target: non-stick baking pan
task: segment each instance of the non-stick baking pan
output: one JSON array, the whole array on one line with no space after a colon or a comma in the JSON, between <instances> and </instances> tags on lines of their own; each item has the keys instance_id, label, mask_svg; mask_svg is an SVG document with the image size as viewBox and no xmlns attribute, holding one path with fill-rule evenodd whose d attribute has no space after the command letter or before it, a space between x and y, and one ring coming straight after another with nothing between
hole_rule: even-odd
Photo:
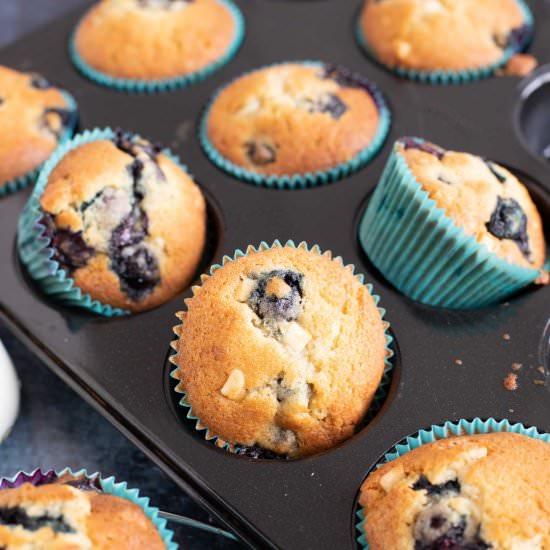
<instances>
[{"instance_id":1,"label":"non-stick baking pan","mask_svg":"<svg viewBox=\"0 0 550 550\"><path fill-rule=\"evenodd\" d=\"M212 245L202 268L241 247L275 239L305 241L340 255L373 283L391 323L395 353L391 392L378 415L346 443L323 454L295 461L255 460L233 455L206 441L185 419L171 385L167 359L175 318L190 290L155 311L107 320L61 306L42 295L22 270L15 248L17 218L29 194L29 189L0 199L0 312L9 325L48 366L88 400L186 490L236 532L249 546L286 548L355 548L355 511L358 487L371 467L388 448L415 430L450 419L481 417L509 418L550 432L550 393L543 370L549 368L550 287L531 288L501 304L469 312L434 309L410 301L384 280L361 250L356 237L358 222L381 172L395 137L415 134L452 149L470 151L499 162L521 174L543 215L547 228L550 224L550 163L542 153L550 143L550 65L528 78L496 77L465 85L447 86L425 85L397 78L363 55L354 38L360 0L236 0L246 18L246 40L235 58L213 76L186 89L155 95L130 95L102 88L86 80L71 65L67 52L68 37L83 10L65 17L0 52L0 63L20 69L40 71L72 92L80 105L81 128L117 126L132 130L175 149L205 191L209 206ZM341 63L367 76L380 86L393 112L391 137L372 163L354 175L323 187L292 191L272 190L237 181L214 167L202 153L197 137L198 120L208 98L222 84L249 69L277 61L302 59ZM543 65L550 61L550 1L532 0L529 4L536 17L535 39L530 50ZM501 382L513 363L522 363L517 391L508 393Z\"/></svg>"}]
</instances>

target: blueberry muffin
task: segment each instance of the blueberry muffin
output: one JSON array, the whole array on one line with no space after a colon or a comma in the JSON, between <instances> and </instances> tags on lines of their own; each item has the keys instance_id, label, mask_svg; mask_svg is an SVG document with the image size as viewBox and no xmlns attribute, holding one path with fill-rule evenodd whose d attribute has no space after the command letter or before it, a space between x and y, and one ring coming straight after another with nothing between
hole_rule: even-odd
<instances>
[{"instance_id":1,"label":"blueberry muffin","mask_svg":"<svg viewBox=\"0 0 550 550\"><path fill-rule=\"evenodd\" d=\"M0 547L9 550L68 550L79 549L110 550L114 548L121 550L163 550L165 545L158 531L139 506L123 498L104 493L99 479L77 478L67 475L58 479L52 474L50 482L36 486L26 483L16 488L0 490Z\"/></svg>"},{"instance_id":2,"label":"blueberry muffin","mask_svg":"<svg viewBox=\"0 0 550 550\"><path fill-rule=\"evenodd\" d=\"M360 31L369 49L378 60L386 66L417 71L457 71L482 68L501 62L510 50L519 52L528 42L532 30L532 26L517 0L405 0L366 0L360 19Z\"/></svg>"},{"instance_id":3,"label":"blueberry muffin","mask_svg":"<svg viewBox=\"0 0 550 550\"><path fill-rule=\"evenodd\" d=\"M204 137L215 153L213 160L219 155L240 169L267 176L288 176L327 171L351 160L370 146L380 130L381 110L385 109L381 95L365 78L344 68L318 63L285 63L260 69L242 76L223 89L213 101L203 125Z\"/></svg>"},{"instance_id":4,"label":"blueberry muffin","mask_svg":"<svg viewBox=\"0 0 550 550\"><path fill-rule=\"evenodd\" d=\"M481 435L453 437L422 446L381 467L368 477L361 488L360 500L365 516L364 528L370 550L445 550L489 550L550 549L550 444L515 433L493 433Z\"/></svg>"},{"instance_id":5,"label":"blueberry muffin","mask_svg":"<svg viewBox=\"0 0 550 550\"><path fill-rule=\"evenodd\" d=\"M511 172L499 165L475 155L445 150L431 143L415 138L402 138L397 145L397 151L404 159L420 185L454 223L496 255L516 265L541 269L545 263L546 247L541 217L526 188Z\"/></svg>"},{"instance_id":6,"label":"blueberry muffin","mask_svg":"<svg viewBox=\"0 0 550 550\"><path fill-rule=\"evenodd\" d=\"M47 160L63 138L70 136L76 127L77 115L73 103L64 92L36 73L23 73L0 65L0 126L2 130L0 137L0 189L9 182L26 175L34 170Z\"/></svg>"},{"instance_id":7,"label":"blueberry muffin","mask_svg":"<svg viewBox=\"0 0 550 550\"><path fill-rule=\"evenodd\" d=\"M169 79L197 72L223 58L238 38L240 33L236 19L227 4L221 0L100 0L84 17L77 28L74 38L74 46L78 55L86 65L99 72L115 78L149 81Z\"/></svg>"},{"instance_id":8,"label":"blueberry muffin","mask_svg":"<svg viewBox=\"0 0 550 550\"><path fill-rule=\"evenodd\" d=\"M180 381L177 390L186 393L186 401L199 421L223 441L237 447L238 452L253 457L272 458L276 456L301 457L328 449L348 438L365 415L382 378L387 353L385 330L387 326L366 286L346 267L326 253L322 255L305 249L277 245L257 252L250 247L246 255L228 263L205 279L187 304L187 312L179 314L183 324L175 329L179 338L174 344L177 353L172 359L177 368L172 375Z\"/></svg>"},{"instance_id":9,"label":"blueberry muffin","mask_svg":"<svg viewBox=\"0 0 550 550\"><path fill-rule=\"evenodd\" d=\"M49 238L54 260L74 281L76 286L96 300L114 307L132 311L146 310L165 302L183 290L190 282L198 266L205 241L205 201L200 191L186 172L156 146L129 133L119 131L110 139L102 139L81 145L66 154L50 174L40 200L45 237Z\"/></svg>"}]
</instances>

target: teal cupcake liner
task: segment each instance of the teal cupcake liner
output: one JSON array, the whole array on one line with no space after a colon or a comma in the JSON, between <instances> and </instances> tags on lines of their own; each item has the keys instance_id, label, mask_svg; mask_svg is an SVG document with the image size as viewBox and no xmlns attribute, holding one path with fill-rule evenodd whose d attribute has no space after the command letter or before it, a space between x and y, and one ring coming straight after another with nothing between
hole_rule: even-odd
<instances>
[{"instance_id":1,"label":"teal cupcake liner","mask_svg":"<svg viewBox=\"0 0 550 550\"><path fill-rule=\"evenodd\" d=\"M516 265L496 255L454 223L420 185L397 148L398 141L395 145L382 175L359 225L358 236L360 243L370 260L388 281L408 297L424 304L452 309L468 309L486 306L500 301L522 288L532 283L542 273L537 269Z\"/></svg>"},{"instance_id":2,"label":"teal cupcake liner","mask_svg":"<svg viewBox=\"0 0 550 550\"><path fill-rule=\"evenodd\" d=\"M90 474L84 469L74 472L70 468L66 468L58 472L51 470L44 472L38 469L33 472L28 473L21 471L10 478L0 478L0 490L18 487L25 483L29 483L36 485L50 483L64 474L68 473L74 476L84 476L89 479L98 478L104 493L123 498L139 506L154 525L159 533L167 550L178 550L178 545L172 541L173 536L173 532L167 528L167 521L159 516L159 509L151 505L149 498L141 496L138 489L129 489L126 482L117 482L114 477L101 478L98 473Z\"/></svg>"},{"instance_id":3,"label":"teal cupcake liner","mask_svg":"<svg viewBox=\"0 0 550 550\"><path fill-rule=\"evenodd\" d=\"M0 185L0 198L1 198L9 194L22 189L36 182L36 180L41 170L45 166L45 162L38 167L19 177ZM78 116L76 116L74 120L74 124L70 127L64 129L58 141L58 146L62 145L72 138L78 125ZM67 108L77 113L77 105L76 101L71 94L64 90L62 91L63 95L67 104Z\"/></svg>"},{"instance_id":4,"label":"teal cupcake liner","mask_svg":"<svg viewBox=\"0 0 550 550\"><path fill-rule=\"evenodd\" d=\"M115 133L111 128L97 129L88 130L76 136L70 141L59 147L44 165L34 189L19 219L18 226L17 245L20 257L29 274L39 285L44 292L67 305L81 308L106 317L120 316L131 313L129 311L113 307L96 300L76 286L73 278L52 259L54 252L50 246L51 240L44 235L45 227L41 222L43 214L40 205L40 200L52 171L67 153L87 143L100 140L111 140L115 137ZM161 152L188 173L186 166L182 164L178 157L166 149Z\"/></svg>"},{"instance_id":5,"label":"teal cupcake liner","mask_svg":"<svg viewBox=\"0 0 550 550\"><path fill-rule=\"evenodd\" d=\"M209 103L201 120L199 130L199 139L204 151L212 163L230 175L242 181L259 186L281 189L300 189L328 184L346 177L356 172L368 164L380 150L389 132L391 125L391 113L383 95L375 85L369 81L369 92L378 107L379 118L377 130L370 144L354 156L350 161L339 164L325 171L319 171L300 174L276 175L266 175L242 167L232 162L220 154L211 142L207 134L208 120L213 104L221 93L239 78L266 68L282 65L290 62L279 62L249 71L232 80L217 91ZM296 61L291 63L298 63L308 66L323 68L324 63L317 61Z\"/></svg>"},{"instance_id":6,"label":"teal cupcake liner","mask_svg":"<svg viewBox=\"0 0 550 550\"><path fill-rule=\"evenodd\" d=\"M539 432L536 427L526 427L520 423L512 423L508 420L498 420L491 418L484 420L477 417L472 420L463 419L456 421L448 421L440 425L433 425L427 430L422 429L416 434L409 436L389 450L379 462L371 469L369 473L390 462L423 445L439 440L455 436L493 433L498 432L505 432L521 434L550 444L550 434ZM364 531L365 516L362 508L356 512L356 528L359 533L357 540L359 546L364 550L369 550L369 545Z\"/></svg>"},{"instance_id":7,"label":"teal cupcake liner","mask_svg":"<svg viewBox=\"0 0 550 550\"><path fill-rule=\"evenodd\" d=\"M355 266L351 264L345 264L341 257L333 257L330 251L322 252L318 245L309 246L305 241L296 245L292 239L283 244L279 240L275 240L271 246L263 241L256 247L249 245L244 252L238 248L232 256L224 255L220 264L212 265L208 274L201 275L201 284L225 265L249 254L275 248L282 248L286 247L299 248L329 257L338 262L344 267L350 269L352 273L368 290L374 300L384 324L386 341L386 350L385 367L381 381L363 421L359 423L360 427L371 420L381 409L389 391L392 378L393 364L391 360L394 354L392 347L393 338L390 333L390 323L384 320L386 310L379 306L380 297L373 292L373 285L364 283L364 274L355 274ZM182 396L178 404L186 410L186 418L193 423L196 430L203 433L205 440L212 442L218 447L232 453L238 453L240 447L226 441L211 431L194 413L186 393L183 389L176 373L180 367L177 363L177 342L180 336L181 327L184 322L184 315L180 313L175 315L181 322L172 329L176 336L170 345L174 351L168 360L176 367L170 372L170 377L178 382L173 390ZM192 289L193 295L201 285L195 285ZM193 297L185 300L186 307Z\"/></svg>"},{"instance_id":8,"label":"teal cupcake liner","mask_svg":"<svg viewBox=\"0 0 550 550\"><path fill-rule=\"evenodd\" d=\"M229 62L237 52L243 41L245 33L245 20L240 10L232 0L218 0L230 10L235 26L235 35L232 42L224 54L218 59L199 70L194 72L170 78L151 80L118 78L99 71L87 64L77 51L75 38L78 30L78 25L69 40L69 55L73 64L85 77L99 85L123 92L148 94L171 91L194 84L206 78Z\"/></svg>"},{"instance_id":9,"label":"teal cupcake liner","mask_svg":"<svg viewBox=\"0 0 550 550\"><path fill-rule=\"evenodd\" d=\"M392 72L399 77L409 79L420 83L436 85L438 84L447 85L465 84L483 79L492 76L510 60L512 56L526 49L532 41L534 25L534 17L529 7L524 0L516 0L524 16L524 25L527 29L526 35L521 37L518 44L508 46L504 51L501 59L495 63L479 68L455 71L449 70L427 71L419 71L400 66L389 66L380 61L367 39L362 29L360 17L356 24L356 40L363 51L378 64Z\"/></svg>"}]
</instances>

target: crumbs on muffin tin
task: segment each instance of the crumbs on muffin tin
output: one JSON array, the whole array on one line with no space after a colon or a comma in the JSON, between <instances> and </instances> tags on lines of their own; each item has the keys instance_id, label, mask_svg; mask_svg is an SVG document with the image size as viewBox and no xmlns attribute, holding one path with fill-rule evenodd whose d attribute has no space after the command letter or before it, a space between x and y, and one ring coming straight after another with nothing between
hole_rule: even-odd
<instances>
[{"instance_id":1,"label":"crumbs on muffin tin","mask_svg":"<svg viewBox=\"0 0 550 550\"><path fill-rule=\"evenodd\" d=\"M514 391L518 388L518 384L517 379L518 378L517 374L513 373L508 373L504 379L503 384L506 390L510 391Z\"/></svg>"}]
</instances>

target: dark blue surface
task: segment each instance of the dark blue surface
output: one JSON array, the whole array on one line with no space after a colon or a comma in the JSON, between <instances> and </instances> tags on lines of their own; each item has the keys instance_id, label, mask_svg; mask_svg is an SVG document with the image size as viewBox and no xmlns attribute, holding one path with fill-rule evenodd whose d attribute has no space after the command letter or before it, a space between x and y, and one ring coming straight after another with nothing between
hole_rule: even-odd
<instances>
[{"instance_id":1,"label":"dark blue surface","mask_svg":"<svg viewBox=\"0 0 550 550\"><path fill-rule=\"evenodd\" d=\"M142 494L149 496L153 504L167 511L192 517L208 523L212 522L211 518L113 427L54 375L0 324L0 337L14 361L22 386L22 404L19 417L10 435L0 446L0 476L11 476L19 470L31 470L37 467L48 468L61 468L69 466L75 469L85 468L128 481L130 487L138 487ZM86 4L86 0L0 0L0 48L25 33L75 7ZM241 546L219 537L187 528L171 525L175 532L175 539L184 549L213 548L235 549Z\"/></svg>"}]
</instances>

